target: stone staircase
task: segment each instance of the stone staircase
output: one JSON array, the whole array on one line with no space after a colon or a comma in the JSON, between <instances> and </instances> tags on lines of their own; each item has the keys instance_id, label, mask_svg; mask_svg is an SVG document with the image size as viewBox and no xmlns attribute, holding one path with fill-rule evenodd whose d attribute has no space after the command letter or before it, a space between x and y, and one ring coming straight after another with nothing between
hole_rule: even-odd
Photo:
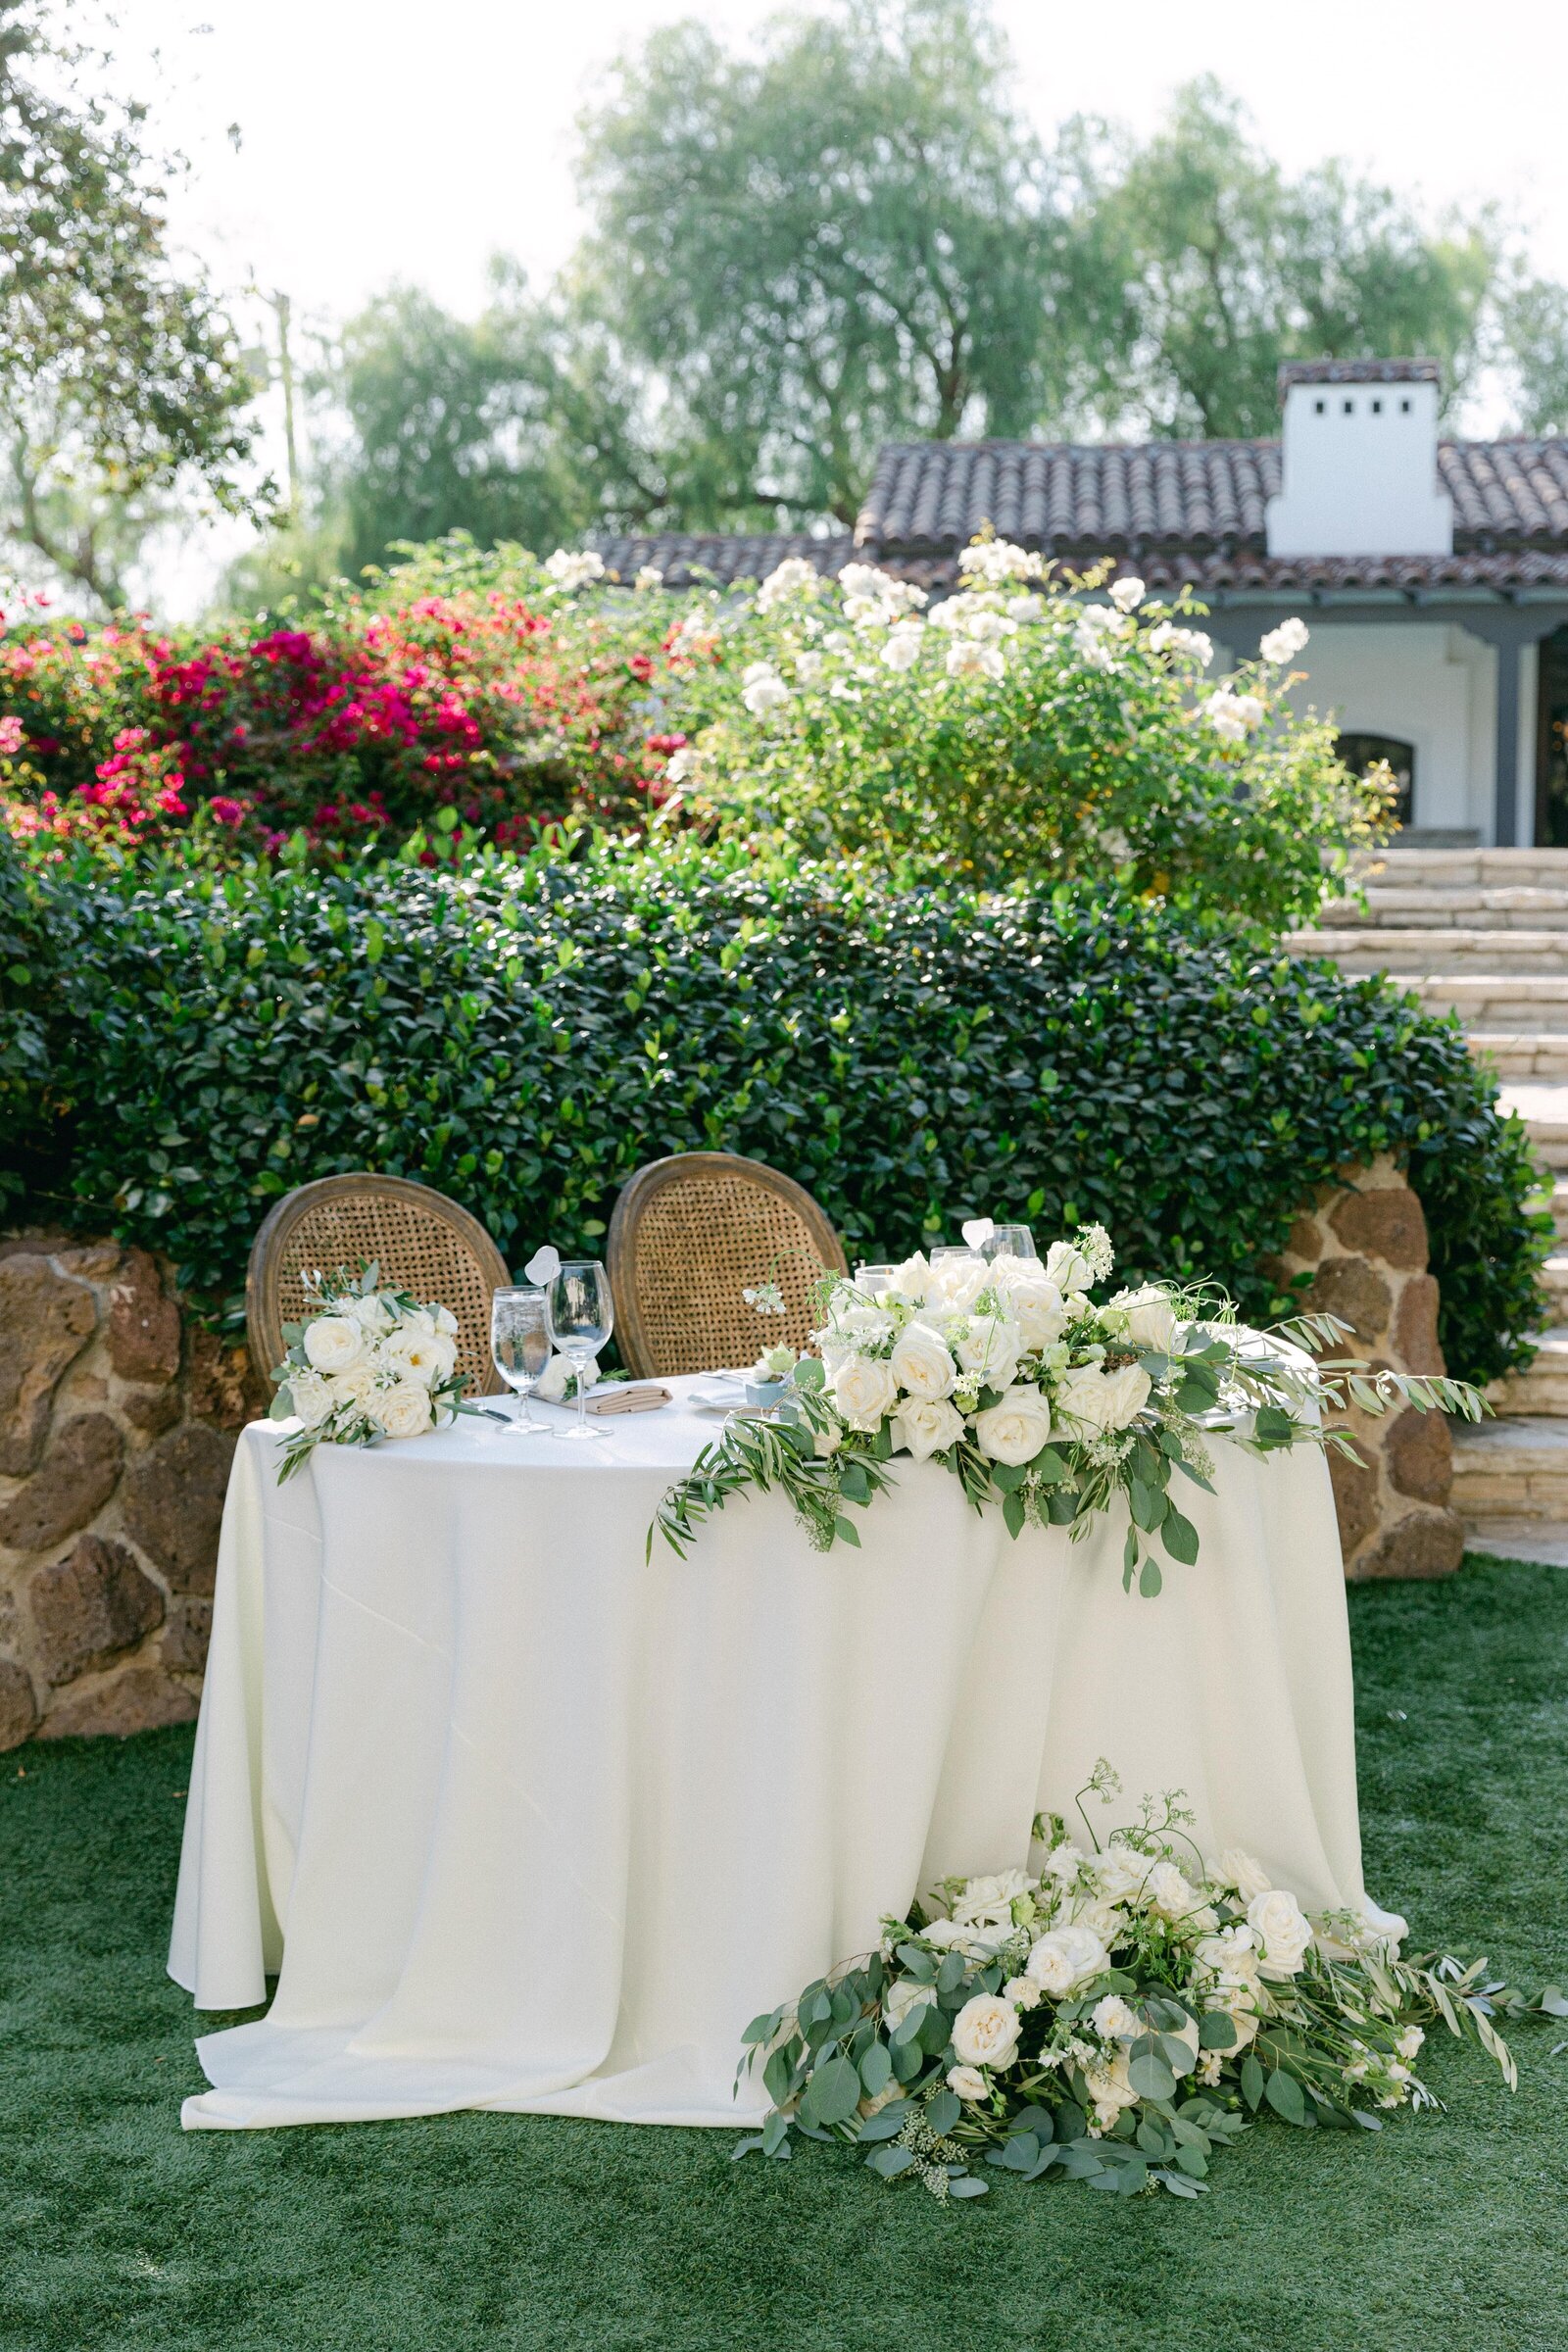
<instances>
[{"instance_id":1,"label":"stone staircase","mask_svg":"<svg viewBox=\"0 0 1568 2352\"><path fill-rule=\"evenodd\" d=\"M1551 1189L1541 1197L1554 1216L1560 1244L1543 1273L1553 1315L1529 1371L1493 1385L1496 1420L1455 1428L1452 1504L1466 1523L1471 1548L1568 1565L1568 850L1392 849L1365 869L1365 909L1344 901L1326 904L1316 929L1296 934L1288 942L1297 953L1327 955L1349 976L1384 971L1436 1011L1458 1010L1476 1054L1487 1056L1499 1075L1501 1102L1524 1117Z\"/></svg>"}]
</instances>

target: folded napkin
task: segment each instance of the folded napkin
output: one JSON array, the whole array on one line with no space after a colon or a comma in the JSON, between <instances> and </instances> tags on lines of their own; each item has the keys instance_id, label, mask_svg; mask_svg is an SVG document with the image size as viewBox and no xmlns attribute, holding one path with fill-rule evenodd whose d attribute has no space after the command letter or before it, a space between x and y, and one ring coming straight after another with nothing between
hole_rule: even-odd
<instances>
[{"instance_id":1,"label":"folded napkin","mask_svg":"<svg viewBox=\"0 0 1568 2352\"><path fill-rule=\"evenodd\" d=\"M656 1384L616 1385L588 1399L587 1410L592 1414L606 1416L655 1410L670 1401L670 1391Z\"/></svg>"}]
</instances>

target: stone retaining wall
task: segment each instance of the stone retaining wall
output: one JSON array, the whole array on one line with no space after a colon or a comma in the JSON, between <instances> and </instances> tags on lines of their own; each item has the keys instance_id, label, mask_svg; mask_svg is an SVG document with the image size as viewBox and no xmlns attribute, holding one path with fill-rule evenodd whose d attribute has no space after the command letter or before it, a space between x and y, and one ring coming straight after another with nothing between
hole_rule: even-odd
<instances>
[{"instance_id":1,"label":"stone retaining wall","mask_svg":"<svg viewBox=\"0 0 1568 2352\"><path fill-rule=\"evenodd\" d=\"M46 1232L0 1240L0 1750L32 1737L129 1732L195 1716L206 1655L221 1505L237 1430L267 1407L242 1346L222 1344L181 1309L169 1269L141 1250ZM1311 1274L1302 1304L1334 1313L1352 1327L1354 1351L1399 1371L1443 1371L1422 1207L1389 1159L1323 1191L1297 1218L1279 1275ZM1361 1459L1329 1458L1348 1577L1437 1577L1458 1567L1464 1533L1448 1504L1451 1459L1447 1421L1409 1409L1382 1420L1349 1414Z\"/></svg>"},{"instance_id":2,"label":"stone retaining wall","mask_svg":"<svg viewBox=\"0 0 1568 2352\"><path fill-rule=\"evenodd\" d=\"M0 1242L0 1750L29 1738L132 1731L195 1716L208 1642L219 1525L235 1432L264 1407L243 1347L225 1346L181 1310L168 1270L143 1250L36 1231Z\"/></svg>"},{"instance_id":3,"label":"stone retaining wall","mask_svg":"<svg viewBox=\"0 0 1568 2352\"><path fill-rule=\"evenodd\" d=\"M1381 1367L1417 1374L1444 1373L1446 1366L1438 1335L1439 1287L1428 1269L1428 1236L1421 1203L1393 1160L1385 1156L1318 1193L1297 1217L1277 1271L1287 1278L1307 1272L1312 1280L1300 1296L1303 1308L1333 1314L1352 1329L1345 1349ZM1456 1571L1463 1553L1464 1527L1449 1505L1452 1472L1451 1432L1446 1415L1407 1407L1380 1418L1353 1408L1342 1420L1356 1442L1358 1460L1329 1452L1347 1575L1353 1579L1437 1577Z\"/></svg>"}]
</instances>

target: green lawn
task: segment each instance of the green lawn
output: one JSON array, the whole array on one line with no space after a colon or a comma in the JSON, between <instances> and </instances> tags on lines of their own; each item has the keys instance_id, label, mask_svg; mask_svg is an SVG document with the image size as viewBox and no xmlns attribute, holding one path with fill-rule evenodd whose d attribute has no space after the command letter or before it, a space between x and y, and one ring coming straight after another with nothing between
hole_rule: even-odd
<instances>
[{"instance_id":1,"label":"green lawn","mask_svg":"<svg viewBox=\"0 0 1568 2352\"><path fill-rule=\"evenodd\" d=\"M1450 2112L1393 2124L1379 2139L1259 2127L1216 2165L1211 2194L1197 2204L1001 2181L987 2200L943 2212L918 2190L886 2189L837 2150L804 2150L789 2166L730 2165L730 2135L480 2115L249 2135L180 2133L179 2098L199 2084L188 2001L162 1973L191 1738L183 1731L23 1750L0 1763L0 2339L5 2352L450 2352L539 2346L553 2352L1557 2352L1568 2334L1568 2055L1549 2056L1563 2027L1520 2030L1521 2091L1510 2098L1478 2052L1445 2046L1430 2071ZM1521 1982L1568 1981L1568 1926L1563 1917L1568 1812L1568 1572L1483 1562L1446 1584L1353 1592L1368 1885L1411 1915L1417 1941L1484 1951Z\"/></svg>"}]
</instances>

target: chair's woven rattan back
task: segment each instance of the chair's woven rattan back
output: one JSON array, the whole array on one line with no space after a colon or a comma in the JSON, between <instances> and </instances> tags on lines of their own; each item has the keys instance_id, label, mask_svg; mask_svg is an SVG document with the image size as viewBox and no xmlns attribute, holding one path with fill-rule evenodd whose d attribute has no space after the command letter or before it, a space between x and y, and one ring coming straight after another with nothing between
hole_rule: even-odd
<instances>
[{"instance_id":1,"label":"chair's woven rattan back","mask_svg":"<svg viewBox=\"0 0 1568 2352\"><path fill-rule=\"evenodd\" d=\"M247 1275L247 1328L252 1359L265 1379L283 1358L283 1323L300 1319L307 1308L302 1278L307 1271L332 1273L375 1260L382 1281L452 1308L459 1325L459 1366L469 1377L469 1394L489 1393L500 1387L488 1347L493 1291L510 1283L509 1269L489 1233L470 1213L431 1189L408 1180L369 1173L354 1173L316 1180L283 1197L267 1218L254 1243Z\"/></svg>"},{"instance_id":2,"label":"chair's woven rattan back","mask_svg":"<svg viewBox=\"0 0 1568 2352\"><path fill-rule=\"evenodd\" d=\"M846 1271L843 1250L826 1214L801 1186L760 1162L730 1154L698 1152L663 1158L638 1170L619 1197L612 1219L608 1248L620 1349L634 1375L666 1376L750 1364L763 1346L787 1342L802 1348L812 1327L811 1286L817 1267ZM760 1316L743 1300L742 1291L766 1280L772 1267L788 1307L784 1318Z\"/></svg>"}]
</instances>

